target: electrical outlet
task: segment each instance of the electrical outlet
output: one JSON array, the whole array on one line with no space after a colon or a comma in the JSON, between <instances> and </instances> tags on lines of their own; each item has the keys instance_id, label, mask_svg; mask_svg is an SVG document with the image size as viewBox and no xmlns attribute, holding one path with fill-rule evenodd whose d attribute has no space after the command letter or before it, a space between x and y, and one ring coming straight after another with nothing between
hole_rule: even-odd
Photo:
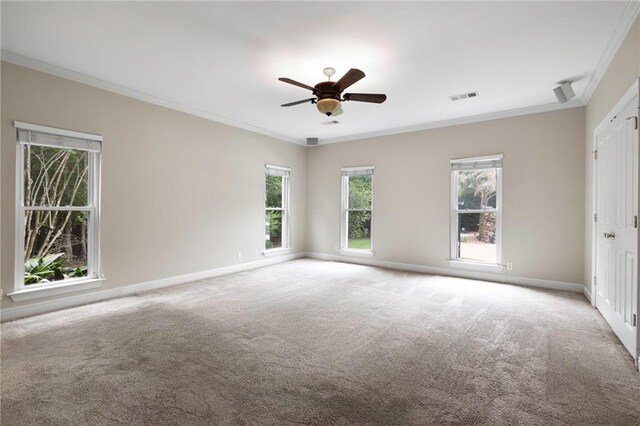
<instances>
[{"instance_id":1,"label":"electrical outlet","mask_svg":"<svg viewBox=\"0 0 640 426\"><path fill-rule=\"evenodd\" d=\"M237 254L237 259L242 259L242 254L243 253L239 252Z\"/></svg>"},{"instance_id":2,"label":"electrical outlet","mask_svg":"<svg viewBox=\"0 0 640 426\"><path fill-rule=\"evenodd\" d=\"M513 264L509 262L505 265L507 265L507 270L512 271L513 269Z\"/></svg>"}]
</instances>

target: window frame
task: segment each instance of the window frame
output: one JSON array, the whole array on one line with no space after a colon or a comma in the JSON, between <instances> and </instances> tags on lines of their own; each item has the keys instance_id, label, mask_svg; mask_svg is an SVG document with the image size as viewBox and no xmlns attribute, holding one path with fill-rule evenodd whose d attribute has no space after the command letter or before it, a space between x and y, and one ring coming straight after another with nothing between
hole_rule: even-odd
<instances>
[{"instance_id":1,"label":"window frame","mask_svg":"<svg viewBox=\"0 0 640 426\"><path fill-rule=\"evenodd\" d=\"M375 180L375 166L358 166L356 167L343 167L341 170L341 208L340 231L340 252L351 255L357 255L369 257L374 255L374 235L373 230L374 226ZM348 222L349 212L353 211L368 211L371 215L371 246L369 250L363 249L348 248ZM370 209L349 209L349 179L351 176L342 174L345 172L367 171L371 169L371 205Z\"/></svg>"},{"instance_id":2,"label":"window frame","mask_svg":"<svg viewBox=\"0 0 640 426\"><path fill-rule=\"evenodd\" d=\"M502 218L503 214L502 197L503 154L486 156L455 159L450 160L451 168L451 191L450 214L450 256L448 260L450 265L456 267L482 269L496 271L504 270L503 259L502 236ZM492 161L500 161L500 167L491 167L496 169L496 207L485 209L460 209L458 205L458 183L459 171L453 169L453 165L457 163L466 163L489 162ZM479 260L470 260L459 257L459 241L458 237L459 215L466 213L496 213L496 234L495 238L496 250L496 262L486 262ZM483 168L471 168L464 170L478 170Z\"/></svg>"},{"instance_id":3,"label":"window frame","mask_svg":"<svg viewBox=\"0 0 640 426\"><path fill-rule=\"evenodd\" d=\"M97 142L102 146L103 136L15 121L14 126L16 130L16 153L15 236L15 251L14 292L9 294L14 301L26 300L75 291L99 287L104 279L101 267L100 242L101 158L101 150L95 151L75 147L71 148L87 152L88 158L87 206L26 206L24 196L25 183L24 178L24 156L28 144L20 141L17 134L19 130L62 137L81 139ZM87 232L87 273L86 277L71 278L43 283L37 283L26 285L24 281L25 218L27 210L38 211L73 211L86 212L88 217ZM55 148L68 148L62 142L58 144L52 143L39 143L33 145Z\"/></svg>"},{"instance_id":4,"label":"window frame","mask_svg":"<svg viewBox=\"0 0 640 426\"><path fill-rule=\"evenodd\" d=\"M291 169L287 167L278 166L270 164L265 164L265 171L263 185L263 190L264 197L263 204L264 208L263 215L263 255L275 254L281 252L287 252L291 250L290 237L290 185ZM266 224L265 219L267 211L282 211L281 247L269 248L266 247ZM282 196L280 208L268 207L266 205L267 198L266 183L266 177L269 176L269 169L284 172L285 176L281 176L282 180Z\"/></svg>"}]
</instances>

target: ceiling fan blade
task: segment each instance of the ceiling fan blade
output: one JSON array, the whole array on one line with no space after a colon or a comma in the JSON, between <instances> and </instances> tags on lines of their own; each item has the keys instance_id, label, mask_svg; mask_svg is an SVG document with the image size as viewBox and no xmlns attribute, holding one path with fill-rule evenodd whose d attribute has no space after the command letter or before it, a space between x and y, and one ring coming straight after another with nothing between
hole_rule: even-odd
<instances>
[{"instance_id":1,"label":"ceiling fan blade","mask_svg":"<svg viewBox=\"0 0 640 426\"><path fill-rule=\"evenodd\" d=\"M355 83L361 79L365 77L365 73L358 69L352 68L339 80L332 86L340 91L344 90Z\"/></svg>"},{"instance_id":2,"label":"ceiling fan blade","mask_svg":"<svg viewBox=\"0 0 640 426\"><path fill-rule=\"evenodd\" d=\"M315 91L315 88L288 78L284 78L282 77L277 80L287 83L306 89L313 91L311 92Z\"/></svg>"},{"instance_id":3,"label":"ceiling fan blade","mask_svg":"<svg viewBox=\"0 0 640 426\"><path fill-rule=\"evenodd\" d=\"M317 98L310 98L302 100L301 100L284 104L281 105L281 107L288 107L305 103L310 102L315 100Z\"/></svg>"},{"instance_id":4,"label":"ceiling fan blade","mask_svg":"<svg viewBox=\"0 0 640 426\"><path fill-rule=\"evenodd\" d=\"M340 106L340 108L335 112L331 115L331 117L335 117L342 114L344 112L342 108L342 106Z\"/></svg>"},{"instance_id":5,"label":"ceiling fan blade","mask_svg":"<svg viewBox=\"0 0 640 426\"><path fill-rule=\"evenodd\" d=\"M343 96L346 101L356 101L360 102L379 103L383 103L388 97L384 94L374 94L352 93L348 93Z\"/></svg>"}]
</instances>

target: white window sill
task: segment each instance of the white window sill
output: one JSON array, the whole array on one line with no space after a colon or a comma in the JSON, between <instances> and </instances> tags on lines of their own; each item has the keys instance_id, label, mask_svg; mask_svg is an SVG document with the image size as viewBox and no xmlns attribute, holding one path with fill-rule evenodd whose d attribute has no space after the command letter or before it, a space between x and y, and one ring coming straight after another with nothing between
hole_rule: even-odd
<instances>
[{"instance_id":1,"label":"white window sill","mask_svg":"<svg viewBox=\"0 0 640 426\"><path fill-rule=\"evenodd\" d=\"M340 249L340 253L343 255L359 257L373 257L375 252L367 250L349 249Z\"/></svg>"},{"instance_id":2,"label":"white window sill","mask_svg":"<svg viewBox=\"0 0 640 426\"><path fill-rule=\"evenodd\" d=\"M497 264L478 262L459 260L451 260L451 259L447 261L450 266L456 268L474 270L480 271L495 272L501 272L505 269L503 265Z\"/></svg>"},{"instance_id":3,"label":"white window sill","mask_svg":"<svg viewBox=\"0 0 640 426\"><path fill-rule=\"evenodd\" d=\"M265 257L281 255L290 253L292 251L291 248L275 248L273 249L269 249L262 252L262 255Z\"/></svg>"},{"instance_id":4,"label":"white window sill","mask_svg":"<svg viewBox=\"0 0 640 426\"><path fill-rule=\"evenodd\" d=\"M18 302L53 296L62 294L82 291L101 287L105 283L105 278L91 278L89 279L82 279L65 282L57 284L43 285L34 284L31 288L28 287L8 294L14 302Z\"/></svg>"}]
</instances>

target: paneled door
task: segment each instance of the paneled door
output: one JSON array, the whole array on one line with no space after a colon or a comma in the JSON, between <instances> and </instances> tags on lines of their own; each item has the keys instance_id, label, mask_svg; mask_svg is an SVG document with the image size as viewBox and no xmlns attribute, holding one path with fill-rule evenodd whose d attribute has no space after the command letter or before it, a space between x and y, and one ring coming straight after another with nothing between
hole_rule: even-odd
<instances>
[{"instance_id":1,"label":"paneled door","mask_svg":"<svg viewBox=\"0 0 640 426\"><path fill-rule=\"evenodd\" d=\"M638 342L637 317L638 290L637 281L637 259L638 243L637 238L638 190L638 99L637 94L614 115L606 126L596 136L595 162L596 166L596 202L595 233L596 257L595 304L636 362L638 358L637 347Z\"/></svg>"}]
</instances>

